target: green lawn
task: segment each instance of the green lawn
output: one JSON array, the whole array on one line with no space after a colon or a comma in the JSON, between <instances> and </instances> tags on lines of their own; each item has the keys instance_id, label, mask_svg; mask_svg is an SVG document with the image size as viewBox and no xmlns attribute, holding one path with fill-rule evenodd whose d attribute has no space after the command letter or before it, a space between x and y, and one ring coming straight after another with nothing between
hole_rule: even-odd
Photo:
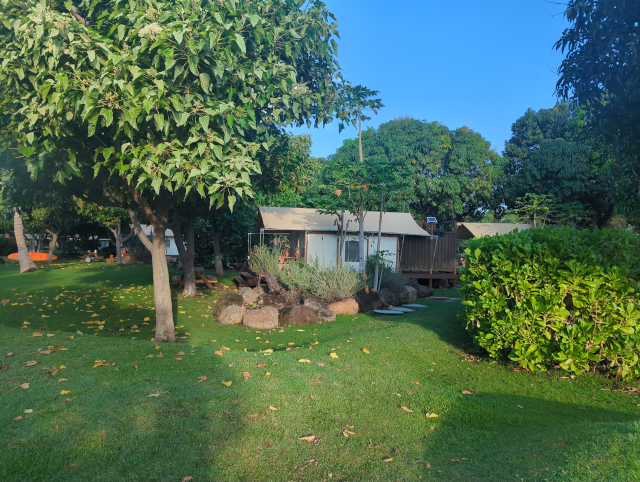
<instances>
[{"instance_id":1,"label":"green lawn","mask_svg":"<svg viewBox=\"0 0 640 482\"><path fill-rule=\"evenodd\" d=\"M174 302L180 341L174 345L151 342L154 316L150 266L117 267L105 264L59 263L32 274L20 275L15 264L0 265L0 300L11 300L0 306L0 363L8 366L0 375L0 481L177 481L190 476L196 481L542 481L640 481L640 399L637 392L613 391L624 387L597 375L569 379L559 372L536 375L513 371L513 366L489 361L468 361L464 351L472 345L457 315L460 303L427 302L428 308L399 318L378 318L366 315L340 317L333 323L265 332L215 324L210 312L220 294L231 289L231 277L225 278L213 293ZM69 348L46 355L38 352L56 344ZM311 435L320 439L317 445L298 438ZM47 370L66 366L53 377ZM462 390L477 390L476 395L463 395ZM106 366L93 367L97 360L105 360ZM24 366L30 359L39 362L33 367ZM353 434L342 435L345 424ZM213 354L225 346L222 357ZM330 358L333 347L339 358ZM252 376L243 382L243 371ZM103 325L82 322L105 321Z\"/></svg>"}]
</instances>

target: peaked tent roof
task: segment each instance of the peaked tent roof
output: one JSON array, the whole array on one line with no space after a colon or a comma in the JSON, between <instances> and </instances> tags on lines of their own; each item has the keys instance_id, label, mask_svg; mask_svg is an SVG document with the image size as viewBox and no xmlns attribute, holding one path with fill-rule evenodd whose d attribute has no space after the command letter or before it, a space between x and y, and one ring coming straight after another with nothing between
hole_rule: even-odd
<instances>
[{"instance_id":1,"label":"peaked tent roof","mask_svg":"<svg viewBox=\"0 0 640 482\"><path fill-rule=\"evenodd\" d=\"M508 234L516 230L520 231L530 229L531 225L527 224L494 223L471 223L463 222L458 224L458 239L463 240L482 237L483 236L492 236Z\"/></svg>"},{"instance_id":2,"label":"peaked tent roof","mask_svg":"<svg viewBox=\"0 0 640 482\"><path fill-rule=\"evenodd\" d=\"M321 214L310 208L259 207L261 220L259 228L269 231L308 231L337 232L337 216ZM383 213L382 234L389 234L423 236L429 236L428 232L420 228L409 213ZM378 233L379 212L369 211L365 218L364 229L366 233ZM347 218L348 228L344 222L348 232L358 232L358 224L354 216L349 214Z\"/></svg>"}]
</instances>

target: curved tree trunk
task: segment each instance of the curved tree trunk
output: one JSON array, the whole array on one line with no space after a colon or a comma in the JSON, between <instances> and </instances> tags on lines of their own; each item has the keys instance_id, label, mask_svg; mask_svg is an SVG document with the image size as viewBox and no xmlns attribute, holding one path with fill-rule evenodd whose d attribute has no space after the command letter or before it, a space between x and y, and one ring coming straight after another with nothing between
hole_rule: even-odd
<instances>
[{"instance_id":1,"label":"curved tree trunk","mask_svg":"<svg viewBox=\"0 0 640 482\"><path fill-rule=\"evenodd\" d=\"M220 243L221 237L221 233L216 233L213 237L214 250L215 256L215 266L216 276L220 277L224 277L224 270L222 260Z\"/></svg>"},{"instance_id":2,"label":"curved tree trunk","mask_svg":"<svg viewBox=\"0 0 640 482\"><path fill-rule=\"evenodd\" d=\"M182 235L179 217L177 213L171 226L176 244L178 249L180 260L182 261L184 272L184 283L183 296L193 297L197 295L195 271L193 251L185 247L184 239ZM189 236L189 226L191 229L191 234L193 238L193 226L190 222L186 228L187 232L187 236Z\"/></svg>"},{"instance_id":3,"label":"curved tree trunk","mask_svg":"<svg viewBox=\"0 0 640 482\"><path fill-rule=\"evenodd\" d=\"M133 185L128 184L129 192L138 205L142 208L149 222L154 228L153 242L150 241L141 229L137 214L133 209L128 209L138 235L145 246L150 250L152 257L154 288L154 296L156 312L156 328L155 341L162 342L176 342L171 293L171 282L169 275L166 257L165 233L169 223L169 213L171 206L170 196L165 191L156 198L155 210L150 207L147 201Z\"/></svg>"},{"instance_id":4,"label":"curved tree trunk","mask_svg":"<svg viewBox=\"0 0 640 482\"><path fill-rule=\"evenodd\" d=\"M47 229L47 233L52 237L52 239L49 245L49 248L47 260L47 264L52 264L54 251L55 250L59 234L59 231L55 233Z\"/></svg>"},{"instance_id":5,"label":"curved tree trunk","mask_svg":"<svg viewBox=\"0 0 640 482\"><path fill-rule=\"evenodd\" d=\"M384 191L381 196L381 200L379 222L377 245L375 272L373 284L373 289L378 292L380 289L379 284L381 283L380 276L380 253L381 247L382 229L382 225L384 206Z\"/></svg>"},{"instance_id":6,"label":"curved tree trunk","mask_svg":"<svg viewBox=\"0 0 640 482\"><path fill-rule=\"evenodd\" d=\"M15 210L14 219L14 231L18 248L20 269L21 273L33 272L39 270L35 264L31 259L25 241L23 228L22 217L16 208Z\"/></svg>"}]
</instances>

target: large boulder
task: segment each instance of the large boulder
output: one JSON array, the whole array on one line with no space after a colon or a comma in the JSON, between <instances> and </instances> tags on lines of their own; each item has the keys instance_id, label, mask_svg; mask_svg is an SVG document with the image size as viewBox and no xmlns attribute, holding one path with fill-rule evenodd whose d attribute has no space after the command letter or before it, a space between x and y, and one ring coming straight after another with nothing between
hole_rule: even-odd
<instances>
[{"instance_id":1,"label":"large boulder","mask_svg":"<svg viewBox=\"0 0 640 482\"><path fill-rule=\"evenodd\" d=\"M263 295L261 299L263 307L264 306L268 306L272 305L283 304L284 300L282 296L278 294L272 293L268 293Z\"/></svg>"},{"instance_id":2,"label":"large boulder","mask_svg":"<svg viewBox=\"0 0 640 482\"><path fill-rule=\"evenodd\" d=\"M257 300L259 296L253 288L248 287L244 287L239 291L239 295L243 297L244 303L244 304L248 304L255 303Z\"/></svg>"},{"instance_id":3,"label":"large boulder","mask_svg":"<svg viewBox=\"0 0 640 482\"><path fill-rule=\"evenodd\" d=\"M229 325L234 324L240 324L246 311L243 307L235 305L230 305L222 311L218 318L218 320L221 324L225 324Z\"/></svg>"},{"instance_id":4,"label":"large boulder","mask_svg":"<svg viewBox=\"0 0 640 482\"><path fill-rule=\"evenodd\" d=\"M380 295L375 291L362 289L356 294L355 299L359 306L359 311L364 313L373 311L382 307L382 303L380 299Z\"/></svg>"},{"instance_id":5,"label":"large boulder","mask_svg":"<svg viewBox=\"0 0 640 482\"><path fill-rule=\"evenodd\" d=\"M405 285L413 287L418 293L419 291L419 287L420 285L417 279L413 278L409 278L407 284Z\"/></svg>"},{"instance_id":6,"label":"large boulder","mask_svg":"<svg viewBox=\"0 0 640 482\"><path fill-rule=\"evenodd\" d=\"M311 295L306 298L304 302L304 306L311 308L316 314L318 322L330 322L335 321L336 317L336 313L327 308L327 304L324 304L320 298L314 295Z\"/></svg>"},{"instance_id":7,"label":"large boulder","mask_svg":"<svg viewBox=\"0 0 640 482\"><path fill-rule=\"evenodd\" d=\"M254 286L253 290L256 296L256 298L258 298L266 293L266 292L263 286L260 285L255 287Z\"/></svg>"},{"instance_id":8,"label":"large boulder","mask_svg":"<svg viewBox=\"0 0 640 482\"><path fill-rule=\"evenodd\" d=\"M278 327L278 318L279 318L277 309L273 306L266 306L259 309L246 311L243 317L243 325L250 328L262 330L274 329Z\"/></svg>"},{"instance_id":9,"label":"large boulder","mask_svg":"<svg viewBox=\"0 0 640 482\"><path fill-rule=\"evenodd\" d=\"M399 300L397 296L394 292L387 288L382 288L379 293L381 300L389 306L398 306Z\"/></svg>"},{"instance_id":10,"label":"large boulder","mask_svg":"<svg viewBox=\"0 0 640 482\"><path fill-rule=\"evenodd\" d=\"M424 285L420 285L419 288L418 294L418 298L425 298L433 296L434 292L434 290L433 289L429 287Z\"/></svg>"},{"instance_id":11,"label":"large boulder","mask_svg":"<svg viewBox=\"0 0 640 482\"><path fill-rule=\"evenodd\" d=\"M134 255L128 254L122 258L123 264L136 264L136 258Z\"/></svg>"},{"instance_id":12,"label":"large boulder","mask_svg":"<svg viewBox=\"0 0 640 482\"><path fill-rule=\"evenodd\" d=\"M308 306L300 305L286 308L281 311L279 315L279 322L280 326L299 325L310 325L318 323L318 317L313 309Z\"/></svg>"},{"instance_id":13,"label":"large boulder","mask_svg":"<svg viewBox=\"0 0 640 482\"><path fill-rule=\"evenodd\" d=\"M219 318L223 311L229 306L235 305L241 307L244 303L243 297L237 294L233 293L223 294L220 299L214 311L214 316Z\"/></svg>"},{"instance_id":14,"label":"large boulder","mask_svg":"<svg viewBox=\"0 0 640 482\"><path fill-rule=\"evenodd\" d=\"M333 303L327 306L328 309L332 311L338 315L356 315L359 311L359 306L355 299L351 298L348 298L343 300Z\"/></svg>"},{"instance_id":15,"label":"large boulder","mask_svg":"<svg viewBox=\"0 0 640 482\"><path fill-rule=\"evenodd\" d=\"M391 291L397 296L399 304L407 304L414 303L417 299L417 290L411 286L405 285L395 285L397 286L392 286L388 289Z\"/></svg>"}]
</instances>

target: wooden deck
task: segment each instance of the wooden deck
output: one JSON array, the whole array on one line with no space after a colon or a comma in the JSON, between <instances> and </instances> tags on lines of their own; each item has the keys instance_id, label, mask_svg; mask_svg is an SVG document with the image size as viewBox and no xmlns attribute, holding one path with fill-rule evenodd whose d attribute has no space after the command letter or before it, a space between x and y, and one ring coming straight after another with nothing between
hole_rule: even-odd
<instances>
[{"instance_id":1,"label":"wooden deck","mask_svg":"<svg viewBox=\"0 0 640 482\"><path fill-rule=\"evenodd\" d=\"M428 284L430 288L433 288L433 281L437 280L439 285L441 284L439 280L444 280L446 287L455 287L460 280L460 273L431 273L423 271L402 271L401 277L417 279L422 279L430 281Z\"/></svg>"}]
</instances>

